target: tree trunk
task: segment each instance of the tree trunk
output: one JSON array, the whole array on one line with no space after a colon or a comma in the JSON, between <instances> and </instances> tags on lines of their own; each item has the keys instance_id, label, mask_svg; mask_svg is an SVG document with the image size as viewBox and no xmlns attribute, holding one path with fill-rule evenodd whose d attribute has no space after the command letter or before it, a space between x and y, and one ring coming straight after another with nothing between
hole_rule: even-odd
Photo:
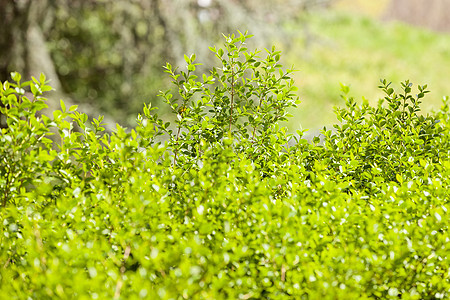
<instances>
[{"instance_id":1,"label":"tree trunk","mask_svg":"<svg viewBox=\"0 0 450 300\"><path fill-rule=\"evenodd\" d=\"M48 95L52 98L62 95L61 86L60 82L56 73L54 65L46 46L44 36L41 28L39 24L43 15L42 11L47 11L49 8L45 0L36 1L28 0L22 1L0 0L0 25L2 29L2 35L0 35L0 47L1 51L0 60L0 80L3 82L9 79L10 72L16 71L22 74L23 78L39 77L40 73L44 73L51 82L51 86L56 90ZM55 109L55 101L49 101L49 106ZM2 124L3 128L6 125Z\"/></svg>"},{"instance_id":2,"label":"tree trunk","mask_svg":"<svg viewBox=\"0 0 450 300\"><path fill-rule=\"evenodd\" d=\"M41 0L37 1L29 0L16 1L6 0L0 0L0 27L2 31L0 38L0 81L3 82L9 79L11 72L16 71L21 73L22 77L27 79L33 76L38 78L41 73L45 74L54 90L46 94L48 108L43 113L50 113L55 110L60 108L59 99L63 99L67 106L75 104L73 100L64 93L49 51L46 44L42 25L46 19L50 18L53 8L47 0ZM80 106L80 111L88 113L92 116L98 117L100 113L90 105L85 104ZM115 126L115 121L109 117L105 115L105 121L108 125L106 130L111 131ZM7 128L6 121L2 117L0 120L0 128Z\"/></svg>"},{"instance_id":3,"label":"tree trunk","mask_svg":"<svg viewBox=\"0 0 450 300\"><path fill-rule=\"evenodd\" d=\"M426 27L438 31L450 31L450 16L448 13L450 10L450 2L447 0L392 0L388 10L388 18L395 19L418 26Z\"/></svg>"}]
</instances>

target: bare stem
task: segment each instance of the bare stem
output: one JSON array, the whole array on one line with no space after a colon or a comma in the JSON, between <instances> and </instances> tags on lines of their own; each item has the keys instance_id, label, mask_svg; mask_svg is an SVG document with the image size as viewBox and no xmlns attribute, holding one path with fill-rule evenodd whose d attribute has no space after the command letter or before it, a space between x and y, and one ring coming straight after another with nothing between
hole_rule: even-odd
<instances>
[{"instance_id":1,"label":"bare stem","mask_svg":"<svg viewBox=\"0 0 450 300\"><path fill-rule=\"evenodd\" d=\"M235 94L234 87L234 67L232 64L231 71L232 78L231 85L231 102L230 113L229 128L229 132L231 135L231 129L233 113L234 99L234 92Z\"/></svg>"},{"instance_id":2,"label":"bare stem","mask_svg":"<svg viewBox=\"0 0 450 300\"><path fill-rule=\"evenodd\" d=\"M131 251L131 247L128 245L125 250L123 260L122 267L121 265L120 272L121 274L119 280L117 281L116 288L114 296L114 299L119 299L120 297L121 289L123 285L123 276L126 270L125 264L127 260L130 255Z\"/></svg>"},{"instance_id":3,"label":"bare stem","mask_svg":"<svg viewBox=\"0 0 450 300\"><path fill-rule=\"evenodd\" d=\"M267 95L267 91L260 99L259 106L258 104L258 109L261 110L262 104L265 99L266 101ZM255 141L255 136L257 125L255 125L253 129L252 138L252 143L256 142Z\"/></svg>"},{"instance_id":4,"label":"bare stem","mask_svg":"<svg viewBox=\"0 0 450 300\"><path fill-rule=\"evenodd\" d=\"M175 165L177 160L178 146L179 138L181 130L181 125L178 127L176 139L176 143L177 149L176 147L174 153L173 168Z\"/></svg>"}]
</instances>

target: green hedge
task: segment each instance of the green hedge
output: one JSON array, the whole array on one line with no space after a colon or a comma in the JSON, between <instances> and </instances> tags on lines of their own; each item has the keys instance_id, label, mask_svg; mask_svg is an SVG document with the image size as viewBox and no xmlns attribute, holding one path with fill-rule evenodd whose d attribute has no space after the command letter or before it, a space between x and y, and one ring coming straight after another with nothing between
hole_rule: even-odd
<instances>
[{"instance_id":1,"label":"green hedge","mask_svg":"<svg viewBox=\"0 0 450 300\"><path fill-rule=\"evenodd\" d=\"M2 103L1 112L7 123L0 137L0 172L1 208L0 295L8 299L139 299L433 299L450 297L448 191L450 183L449 109L446 100L440 111L425 117L420 114L420 102L427 92L426 86L419 86L415 96L409 81L403 82L399 94L384 80L380 87L387 95L376 107L356 103L348 94L348 87L342 86L346 107L335 111L340 122L331 130L324 129L322 137L308 142L300 131L293 136L277 123L290 117L285 110L298 104L291 76L292 70L282 70L279 51L272 49L264 55L245 49L246 34L225 37L224 48L211 48L219 60L220 66L200 78L196 76L195 56L186 57L187 71L178 71L167 65L166 70L172 78L175 90L160 93L176 117L174 124L162 122L151 106L145 106L136 128L128 130L119 126L113 134L104 133L101 117L90 122L75 106L67 108L61 100L61 109L49 117L38 113L45 105L44 93L50 89L44 76L22 83L19 73L12 73L12 81L3 83L0 93Z\"/></svg>"}]
</instances>

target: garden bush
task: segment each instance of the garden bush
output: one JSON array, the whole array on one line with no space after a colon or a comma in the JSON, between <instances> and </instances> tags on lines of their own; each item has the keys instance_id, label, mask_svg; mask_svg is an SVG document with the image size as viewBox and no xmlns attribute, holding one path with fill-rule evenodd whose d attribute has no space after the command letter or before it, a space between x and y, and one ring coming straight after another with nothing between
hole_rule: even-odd
<instances>
[{"instance_id":1,"label":"garden bush","mask_svg":"<svg viewBox=\"0 0 450 300\"><path fill-rule=\"evenodd\" d=\"M202 77L196 73L195 55L186 56L187 71L179 71L168 64L165 68L172 80L174 89L160 93L175 117L173 124L161 120L152 106L145 105L135 128L128 130L118 125L114 133L104 133L102 117L89 121L86 114L64 104L49 117L38 113L45 105L45 92L50 90L44 75L24 82L19 73L12 73L11 82L4 82L0 90L1 108L7 127L2 129L0 148L1 229L0 240L0 294L7 299L46 299L50 298L105 299L441 299L450 297L448 191L450 182L449 107L446 98L440 111L427 116L420 114L420 103L428 92L426 86L419 86L415 95L411 82L403 82L399 94L383 79L380 86L386 96L374 108L366 102L359 104L351 97L347 86L342 86L346 107L335 110L339 123L311 141L304 139L302 130L290 135L279 122L288 120L288 110L298 103L291 75L293 70L284 70L280 63L280 52L273 48L264 54L246 49L248 34L225 36L224 47L211 47L220 64Z\"/></svg>"}]
</instances>

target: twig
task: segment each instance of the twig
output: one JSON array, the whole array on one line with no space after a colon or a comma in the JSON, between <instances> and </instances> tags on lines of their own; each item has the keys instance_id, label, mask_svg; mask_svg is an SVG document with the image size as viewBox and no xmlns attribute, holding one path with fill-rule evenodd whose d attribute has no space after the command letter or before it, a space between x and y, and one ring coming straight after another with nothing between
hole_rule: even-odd
<instances>
[{"instance_id":1,"label":"twig","mask_svg":"<svg viewBox=\"0 0 450 300\"><path fill-rule=\"evenodd\" d=\"M121 265L120 271L121 275L116 285L116 291L115 289L114 299L119 299L122 286L123 286L123 276L126 270L125 264L131 252L131 247L129 246L127 246L125 250L124 255L122 266Z\"/></svg>"}]
</instances>

